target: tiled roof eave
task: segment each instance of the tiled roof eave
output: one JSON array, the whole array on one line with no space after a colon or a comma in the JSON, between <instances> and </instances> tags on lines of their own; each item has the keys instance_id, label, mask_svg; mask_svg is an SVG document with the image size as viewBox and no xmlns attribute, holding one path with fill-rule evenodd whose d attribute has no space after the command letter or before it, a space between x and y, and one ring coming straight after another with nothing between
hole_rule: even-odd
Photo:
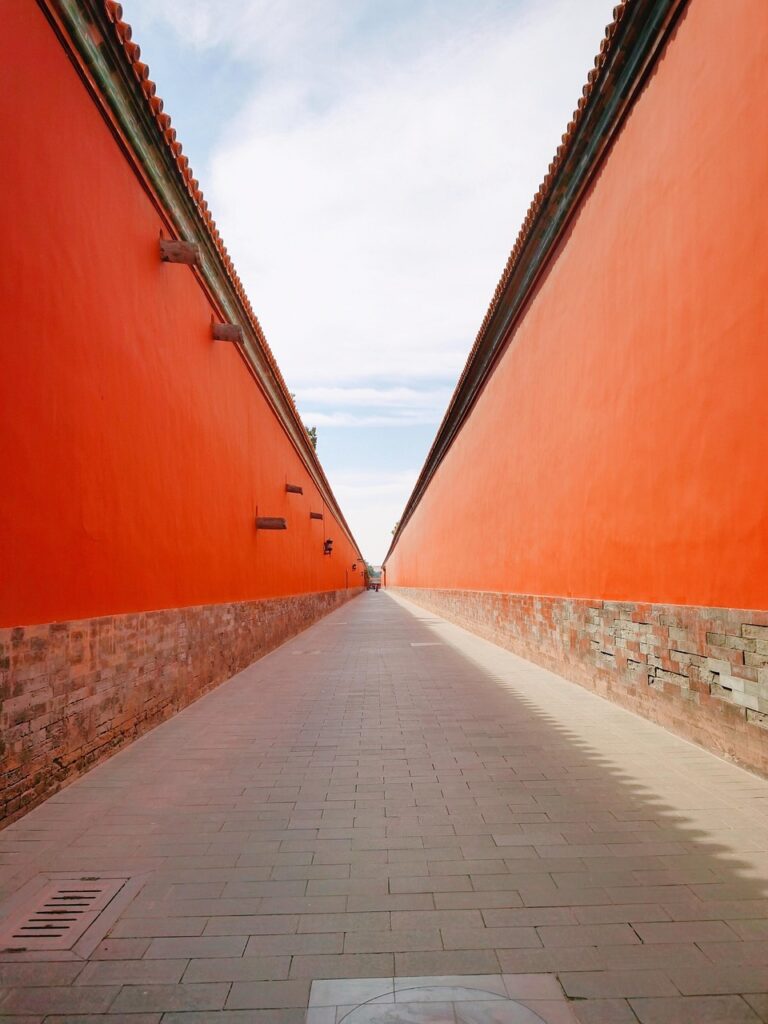
<instances>
[{"instance_id":1,"label":"tiled roof eave","mask_svg":"<svg viewBox=\"0 0 768 1024\"><path fill-rule=\"evenodd\" d=\"M576 109L541 185L531 203L419 477L405 507L386 557L390 556L432 478L462 426L486 380L514 330L514 326L563 231L638 92L652 64L661 51L673 25L687 0L626 0L615 8Z\"/></svg>"}]
</instances>

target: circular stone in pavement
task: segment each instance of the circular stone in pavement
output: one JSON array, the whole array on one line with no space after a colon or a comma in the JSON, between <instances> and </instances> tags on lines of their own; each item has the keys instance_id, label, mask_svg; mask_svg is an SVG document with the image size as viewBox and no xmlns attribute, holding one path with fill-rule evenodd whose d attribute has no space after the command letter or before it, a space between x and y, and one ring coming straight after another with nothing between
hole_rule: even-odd
<instances>
[{"instance_id":1,"label":"circular stone in pavement","mask_svg":"<svg viewBox=\"0 0 768 1024\"><path fill-rule=\"evenodd\" d=\"M546 1024L539 1015L519 1002L480 990L472 991L473 998L468 999L468 989L437 986L432 989L418 988L418 1001L408 1002L408 990L399 990L397 1003L383 1002L374 999L355 1007L339 1018L338 1024Z\"/></svg>"}]
</instances>

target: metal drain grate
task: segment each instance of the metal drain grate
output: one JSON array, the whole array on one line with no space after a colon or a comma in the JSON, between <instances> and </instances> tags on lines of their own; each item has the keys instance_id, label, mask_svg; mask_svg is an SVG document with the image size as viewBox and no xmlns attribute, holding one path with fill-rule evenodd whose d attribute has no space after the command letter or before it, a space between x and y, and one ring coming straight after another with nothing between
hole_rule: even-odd
<instances>
[{"instance_id":1,"label":"metal drain grate","mask_svg":"<svg viewBox=\"0 0 768 1024\"><path fill-rule=\"evenodd\" d=\"M35 893L34 901L21 907L1 924L0 931L0 950L9 951L69 950L97 918L127 882L126 878L83 878L79 879L60 879L50 882Z\"/></svg>"}]
</instances>

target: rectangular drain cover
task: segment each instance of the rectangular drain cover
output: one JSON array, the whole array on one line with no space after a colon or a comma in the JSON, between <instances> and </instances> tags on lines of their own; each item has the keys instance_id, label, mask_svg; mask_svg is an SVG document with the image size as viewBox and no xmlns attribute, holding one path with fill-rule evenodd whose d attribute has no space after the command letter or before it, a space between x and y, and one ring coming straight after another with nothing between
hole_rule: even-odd
<instances>
[{"instance_id":1,"label":"rectangular drain cover","mask_svg":"<svg viewBox=\"0 0 768 1024\"><path fill-rule=\"evenodd\" d=\"M20 907L2 923L0 930L0 951L70 950L127 882L128 878L85 878L78 879L59 879L50 881L42 888L37 890L32 901Z\"/></svg>"}]
</instances>

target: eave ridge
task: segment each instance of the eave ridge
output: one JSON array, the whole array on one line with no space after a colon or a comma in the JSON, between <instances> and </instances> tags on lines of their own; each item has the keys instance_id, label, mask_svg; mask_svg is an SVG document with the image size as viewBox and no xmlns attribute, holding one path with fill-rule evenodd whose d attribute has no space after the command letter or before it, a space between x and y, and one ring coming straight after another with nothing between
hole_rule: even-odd
<instances>
[{"instance_id":1,"label":"eave ridge","mask_svg":"<svg viewBox=\"0 0 768 1024\"><path fill-rule=\"evenodd\" d=\"M417 481L407 502L384 562L389 558L435 472L469 412L498 355L509 338L517 316L531 292L564 227L605 152L687 0L626 0L615 7L577 105L543 180L531 202Z\"/></svg>"}]
</instances>

